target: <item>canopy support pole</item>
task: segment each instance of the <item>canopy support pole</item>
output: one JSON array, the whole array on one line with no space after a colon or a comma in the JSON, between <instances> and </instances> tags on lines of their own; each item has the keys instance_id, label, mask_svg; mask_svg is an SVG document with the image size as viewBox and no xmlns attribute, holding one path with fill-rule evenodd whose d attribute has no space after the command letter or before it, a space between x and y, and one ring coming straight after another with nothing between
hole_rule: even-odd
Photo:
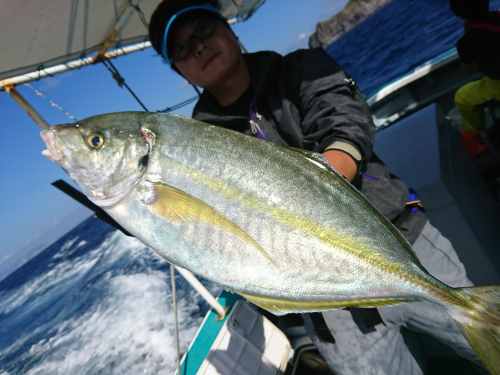
<instances>
[{"instance_id":1,"label":"canopy support pole","mask_svg":"<svg viewBox=\"0 0 500 375\"><path fill-rule=\"evenodd\" d=\"M26 100L16 89L13 85L8 85L4 87L6 91L16 102L35 122L40 128L49 130L50 126L41 116Z\"/></svg>"},{"instance_id":2,"label":"canopy support pole","mask_svg":"<svg viewBox=\"0 0 500 375\"><path fill-rule=\"evenodd\" d=\"M212 307L218 314L217 321L222 320L225 316L230 306L223 307L211 294L192 273L189 271L180 267L176 266L175 268L194 288Z\"/></svg>"},{"instance_id":3,"label":"canopy support pole","mask_svg":"<svg viewBox=\"0 0 500 375\"><path fill-rule=\"evenodd\" d=\"M127 5L125 9L117 20L113 29L103 42L97 54L94 58L94 62L102 61L104 57L106 52L109 48L118 35L129 20L135 9L142 0L132 0L127 3Z\"/></svg>"}]
</instances>

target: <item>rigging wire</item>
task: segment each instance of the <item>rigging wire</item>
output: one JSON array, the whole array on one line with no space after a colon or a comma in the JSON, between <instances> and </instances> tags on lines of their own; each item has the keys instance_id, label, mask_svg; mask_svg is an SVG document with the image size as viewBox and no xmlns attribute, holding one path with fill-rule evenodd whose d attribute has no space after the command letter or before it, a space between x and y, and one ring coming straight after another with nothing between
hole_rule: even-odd
<instances>
[{"instance_id":1,"label":"rigging wire","mask_svg":"<svg viewBox=\"0 0 500 375\"><path fill-rule=\"evenodd\" d=\"M172 293L173 305L174 314L175 330L176 347L177 363L177 375L181 375L181 363L180 359L179 336L178 324L177 303L176 289L175 274L175 268L173 264L170 264L171 282Z\"/></svg>"},{"instance_id":2,"label":"rigging wire","mask_svg":"<svg viewBox=\"0 0 500 375\"><path fill-rule=\"evenodd\" d=\"M240 5L237 4L235 0L232 0L232 1L235 6L235 7L240 8L243 6L242 4Z\"/></svg>"},{"instance_id":3,"label":"rigging wire","mask_svg":"<svg viewBox=\"0 0 500 375\"><path fill-rule=\"evenodd\" d=\"M159 110L156 112L163 113L168 113L174 111L183 107L195 101L201 97L201 93L197 86L193 84L192 85L198 96L197 97L193 97L182 102L171 107L168 107L164 110Z\"/></svg>"},{"instance_id":4,"label":"rigging wire","mask_svg":"<svg viewBox=\"0 0 500 375\"><path fill-rule=\"evenodd\" d=\"M174 111L192 103L198 100L199 98L200 97L196 96L182 102L175 105L171 107L167 107L167 108L163 110L159 110L156 112L163 113L168 113Z\"/></svg>"},{"instance_id":5,"label":"rigging wire","mask_svg":"<svg viewBox=\"0 0 500 375\"><path fill-rule=\"evenodd\" d=\"M78 121L78 119L77 119L62 108L39 91L31 86L30 84L26 83L23 84L28 87L35 92L37 96L40 96L48 101L51 105L52 106L56 108L65 114L66 116L75 121Z\"/></svg>"},{"instance_id":6,"label":"rigging wire","mask_svg":"<svg viewBox=\"0 0 500 375\"><path fill-rule=\"evenodd\" d=\"M112 74L112 76L120 87L125 87L134 97L142 107L145 111L149 111L147 109L137 96L130 88L125 82L125 80L120 74L116 68L108 58L102 62L106 67ZM198 99L201 94L197 87L193 86L194 88L198 95L198 96L188 99L171 107L168 107L163 110L159 110L156 112L163 113L168 113L176 110L181 108L194 102ZM132 0L129 0L130 5L136 10L143 25L149 30L149 25L142 10L139 6L133 4ZM233 1L235 6L240 7L237 3ZM116 48L121 48L118 44ZM106 64L109 63L109 66Z\"/></svg>"},{"instance_id":7,"label":"rigging wire","mask_svg":"<svg viewBox=\"0 0 500 375\"><path fill-rule=\"evenodd\" d=\"M125 82L125 80L120 74L116 68L111 61L107 58L106 59L102 61L104 65L112 74L112 76L120 87L125 87L133 96L145 111L148 112L148 110L145 106L133 91Z\"/></svg>"},{"instance_id":8,"label":"rigging wire","mask_svg":"<svg viewBox=\"0 0 500 375\"><path fill-rule=\"evenodd\" d=\"M132 7L137 11L140 19L144 26L149 30L149 25L142 10L140 9L139 5L135 5L131 2L133 1L131 0L129 2Z\"/></svg>"}]
</instances>

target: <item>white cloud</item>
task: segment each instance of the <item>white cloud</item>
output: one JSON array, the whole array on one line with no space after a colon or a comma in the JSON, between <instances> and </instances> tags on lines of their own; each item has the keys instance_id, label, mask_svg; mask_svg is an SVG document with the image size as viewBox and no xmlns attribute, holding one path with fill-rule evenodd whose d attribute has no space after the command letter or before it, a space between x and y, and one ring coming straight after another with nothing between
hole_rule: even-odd
<instances>
[{"instance_id":1,"label":"white cloud","mask_svg":"<svg viewBox=\"0 0 500 375\"><path fill-rule=\"evenodd\" d=\"M31 238L26 241L24 245L25 246L29 245L36 241L37 239L41 237L43 233L41 232L38 233Z\"/></svg>"},{"instance_id":2,"label":"white cloud","mask_svg":"<svg viewBox=\"0 0 500 375\"><path fill-rule=\"evenodd\" d=\"M61 81L60 77L47 77L40 81L41 82L39 86L38 87L32 86L37 89L42 93L44 94L48 91L49 92L54 89L56 89L61 85Z\"/></svg>"},{"instance_id":3,"label":"white cloud","mask_svg":"<svg viewBox=\"0 0 500 375\"><path fill-rule=\"evenodd\" d=\"M26 263L28 259L24 258L18 263L18 268L20 267Z\"/></svg>"},{"instance_id":4,"label":"white cloud","mask_svg":"<svg viewBox=\"0 0 500 375\"><path fill-rule=\"evenodd\" d=\"M305 33L303 33L298 36L298 40L302 40L306 38L307 38L307 37L309 34L309 32Z\"/></svg>"},{"instance_id":5,"label":"white cloud","mask_svg":"<svg viewBox=\"0 0 500 375\"><path fill-rule=\"evenodd\" d=\"M53 220L53 226L58 226L61 222L61 220L57 217L56 216Z\"/></svg>"},{"instance_id":6,"label":"white cloud","mask_svg":"<svg viewBox=\"0 0 500 375\"><path fill-rule=\"evenodd\" d=\"M0 265L4 263L9 259L16 253L12 252L8 254L3 257L1 261L0 259Z\"/></svg>"},{"instance_id":7,"label":"white cloud","mask_svg":"<svg viewBox=\"0 0 500 375\"><path fill-rule=\"evenodd\" d=\"M179 87L179 89L183 90L190 86L190 83L186 80L184 80L182 84Z\"/></svg>"}]
</instances>

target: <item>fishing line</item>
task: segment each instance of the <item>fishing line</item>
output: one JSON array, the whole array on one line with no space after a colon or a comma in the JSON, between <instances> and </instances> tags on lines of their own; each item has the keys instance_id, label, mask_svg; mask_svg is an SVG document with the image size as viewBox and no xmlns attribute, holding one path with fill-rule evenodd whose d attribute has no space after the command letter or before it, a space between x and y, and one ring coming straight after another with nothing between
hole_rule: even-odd
<instances>
[{"instance_id":1,"label":"fishing line","mask_svg":"<svg viewBox=\"0 0 500 375\"><path fill-rule=\"evenodd\" d=\"M40 96L48 101L51 105L52 106L58 109L71 119L75 121L79 121L76 118L63 109L58 105L47 97L42 93L36 89L31 86L30 84L26 83L23 84L28 87L35 92L37 96Z\"/></svg>"}]
</instances>

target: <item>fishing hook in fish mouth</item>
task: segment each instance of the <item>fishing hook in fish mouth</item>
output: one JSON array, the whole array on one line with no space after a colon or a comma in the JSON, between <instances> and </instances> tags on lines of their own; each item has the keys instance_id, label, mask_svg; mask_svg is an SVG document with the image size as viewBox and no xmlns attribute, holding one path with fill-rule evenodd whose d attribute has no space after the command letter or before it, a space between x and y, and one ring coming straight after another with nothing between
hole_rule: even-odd
<instances>
[{"instance_id":1,"label":"fishing hook in fish mouth","mask_svg":"<svg viewBox=\"0 0 500 375\"><path fill-rule=\"evenodd\" d=\"M143 140L151 146L151 144L155 137L155 134L149 130L144 128L142 122L140 125L140 135Z\"/></svg>"}]
</instances>

